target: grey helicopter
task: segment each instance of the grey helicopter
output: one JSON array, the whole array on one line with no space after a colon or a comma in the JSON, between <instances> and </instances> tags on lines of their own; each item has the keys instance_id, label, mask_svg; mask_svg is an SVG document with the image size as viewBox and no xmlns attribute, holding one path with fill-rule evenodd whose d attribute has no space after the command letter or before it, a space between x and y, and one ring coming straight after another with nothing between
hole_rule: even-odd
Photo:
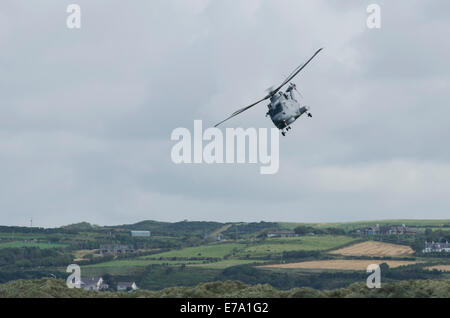
<instances>
[{"instance_id":1,"label":"grey helicopter","mask_svg":"<svg viewBox=\"0 0 450 318\"><path fill-rule=\"evenodd\" d=\"M300 92L297 89L295 84L290 81L301 72L316 56L324 48L320 48L307 62L299 66L283 81L281 85L275 88L270 88L267 95L260 100L235 112L226 119L215 125L216 128L223 123L264 101L270 99L270 103L268 106L268 111L265 117L269 116L274 124L281 132L284 137L287 131L291 130L291 124L295 122L299 117L306 113L308 117L312 118L312 114L309 111L310 108L306 106L302 106L295 96L294 91L295 91L301 96ZM284 93L280 90L289 83L289 86Z\"/></svg>"}]
</instances>

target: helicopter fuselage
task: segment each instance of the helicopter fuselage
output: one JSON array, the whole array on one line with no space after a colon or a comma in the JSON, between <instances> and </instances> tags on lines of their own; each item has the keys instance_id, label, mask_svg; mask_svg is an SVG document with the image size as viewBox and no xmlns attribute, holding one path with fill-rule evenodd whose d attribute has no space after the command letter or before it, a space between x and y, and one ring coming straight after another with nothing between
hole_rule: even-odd
<instances>
[{"instance_id":1,"label":"helicopter fuselage","mask_svg":"<svg viewBox=\"0 0 450 318\"><path fill-rule=\"evenodd\" d=\"M283 130L288 127L294 122L302 115L308 112L308 107L302 105L294 98L293 94L287 91L286 93L279 92L270 98L270 103L268 106L269 110L266 115L270 116L273 123L278 129Z\"/></svg>"}]
</instances>

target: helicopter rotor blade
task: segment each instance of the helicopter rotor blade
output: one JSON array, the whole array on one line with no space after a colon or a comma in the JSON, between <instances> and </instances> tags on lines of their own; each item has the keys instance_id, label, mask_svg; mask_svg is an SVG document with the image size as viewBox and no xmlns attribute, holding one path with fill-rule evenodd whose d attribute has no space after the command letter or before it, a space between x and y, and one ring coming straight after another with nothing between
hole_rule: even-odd
<instances>
[{"instance_id":1,"label":"helicopter rotor blade","mask_svg":"<svg viewBox=\"0 0 450 318\"><path fill-rule=\"evenodd\" d=\"M227 118L214 126L215 127L217 127L223 123L236 116L249 109L266 100L270 98L271 96L272 95L267 95L267 96L260 100L250 105L236 111L231 115Z\"/></svg>"},{"instance_id":2,"label":"helicopter rotor blade","mask_svg":"<svg viewBox=\"0 0 450 318\"><path fill-rule=\"evenodd\" d=\"M278 87L273 91L271 92L271 96L275 95L275 94L294 78L294 77L298 75L298 73L304 69L316 56L319 53L324 49L322 48L321 48L317 51L316 51L314 55L305 63L297 67L285 81Z\"/></svg>"}]
</instances>

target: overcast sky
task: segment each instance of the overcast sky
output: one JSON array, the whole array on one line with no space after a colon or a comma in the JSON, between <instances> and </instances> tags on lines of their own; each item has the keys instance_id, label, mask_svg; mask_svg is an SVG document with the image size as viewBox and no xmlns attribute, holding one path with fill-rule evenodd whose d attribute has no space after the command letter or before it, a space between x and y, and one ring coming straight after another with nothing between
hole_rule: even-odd
<instances>
[{"instance_id":1,"label":"overcast sky","mask_svg":"<svg viewBox=\"0 0 450 318\"><path fill-rule=\"evenodd\" d=\"M29 226L31 217L34 225L50 227L83 221L104 225L130 223L148 219L167 221L191 220L324 222L403 218L448 218L450 214L450 81L449 0L352 1L330 0L181 0L123 1L101 0L47 0L32 4L27 0L2 0L0 9L0 224ZM237 109L262 97L267 88L280 82L299 64L307 59L320 47L326 48L295 81L314 115L313 119L300 118L286 137L280 140L280 169L277 175L259 175L259 165L174 165L170 158L172 130L179 127L193 128L194 119L202 119L205 126L216 123ZM262 104L229 122L224 127L273 127L270 119L265 117L266 105ZM382 10L382 27L378 30L366 28L366 8L369 3L380 3ZM81 30L71 30L66 27L66 8L69 3L78 3L82 9Z\"/></svg>"}]
</instances>

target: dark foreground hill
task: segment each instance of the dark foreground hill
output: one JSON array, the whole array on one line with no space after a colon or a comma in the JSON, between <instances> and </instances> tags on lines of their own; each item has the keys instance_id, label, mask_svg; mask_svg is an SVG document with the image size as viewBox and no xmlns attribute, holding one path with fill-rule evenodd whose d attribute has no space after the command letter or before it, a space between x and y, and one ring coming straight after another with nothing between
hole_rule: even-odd
<instances>
[{"instance_id":1,"label":"dark foreground hill","mask_svg":"<svg viewBox=\"0 0 450 318\"><path fill-rule=\"evenodd\" d=\"M64 281L50 278L35 280L19 280L0 285L0 298L86 298L135 297L158 298L166 297L177 298L201 298L205 297L242 298L311 298L327 297L338 298L355 297L400 298L427 298L431 297L442 298L450 298L450 280L406 281L383 284L381 289L375 290L370 290L362 283L354 284L345 288L329 291L320 291L309 288L298 288L286 291L282 291L274 288L269 285L247 285L237 281L205 283L192 287L178 287L170 288L159 291L146 291L142 290L132 293L89 292L84 290L67 288Z\"/></svg>"}]
</instances>

